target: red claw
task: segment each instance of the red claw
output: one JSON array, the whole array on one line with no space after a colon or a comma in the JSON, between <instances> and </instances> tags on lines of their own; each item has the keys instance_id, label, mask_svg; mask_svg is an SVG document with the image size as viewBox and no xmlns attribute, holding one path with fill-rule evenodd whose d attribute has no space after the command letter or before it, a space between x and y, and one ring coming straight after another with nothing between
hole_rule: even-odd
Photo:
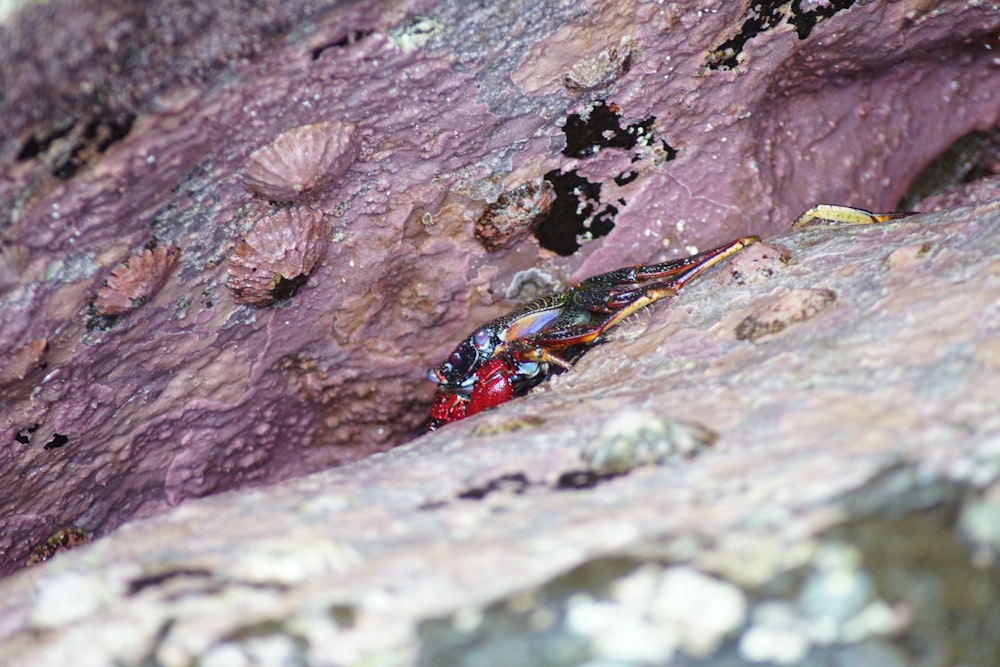
<instances>
[{"instance_id":1,"label":"red claw","mask_svg":"<svg viewBox=\"0 0 1000 667\"><path fill-rule=\"evenodd\" d=\"M432 404L426 428L427 432L433 431L448 423L456 421L511 400L514 396L514 390L511 378L516 371L516 365L505 355L490 360L476 371L476 383L469 397L462 393L445 389L439 390Z\"/></svg>"},{"instance_id":2,"label":"red claw","mask_svg":"<svg viewBox=\"0 0 1000 667\"><path fill-rule=\"evenodd\" d=\"M447 423L463 419L466 415L469 398L461 394L439 390L431 407L427 430L432 431Z\"/></svg>"},{"instance_id":3,"label":"red claw","mask_svg":"<svg viewBox=\"0 0 1000 667\"><path fill-rule=\"evenodd\" d=\"M497 406L510 400L514 397L514 392L511 377L515 369L507 356L503 355L491 359L476 372L477 381L471 393L470 400L465 412L465 416L470 416L488 408Z\"/></svg>"}]
</instances>

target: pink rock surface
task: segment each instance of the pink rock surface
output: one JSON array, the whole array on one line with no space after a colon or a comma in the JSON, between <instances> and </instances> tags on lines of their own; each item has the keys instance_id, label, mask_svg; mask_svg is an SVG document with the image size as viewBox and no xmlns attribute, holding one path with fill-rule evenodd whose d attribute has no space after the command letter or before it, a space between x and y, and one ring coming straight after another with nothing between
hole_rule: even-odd
<instances>
[{"instance_id":1,"label":"pink rock surface","mask_svg":"<svg viewBox=\"0 0 1000 667\"><path fill-rule=\"evenodd\" d=\"M0 662L6 665L201 664L467 664L494 634L504 657L526 636L575 636L595 658L624 655L709 657L728 638L745 665L787 645L751 641L776 609L803 651L893 641L940 655L940 634L997 612L990 588L975 588L981 607L954 603L960 615L950 627L942 607L916 604L939 582L995 579L1000 473L1000 202L862 228L810 228L775 239L789 251L789 261L767 279L722 285L728 267L719 267L668 304L663 302L535 392L386 453L265 488L190 500L180 507L130 525L0 581ZM896 560L964 530L954 562L935 556L897 574L897 593L870 587L874 568L844 536L824 542L823 533L880 505L925 516L944 505L951 531L933 537L919 528L906 541L882 528L875 542L897 544ZM738 338L739 324L778 295L821 289L837 294L835 305L755 341ZM818 619L810 620L810 595L782 599L781 587L761 585L833 571ZM581 574L570 589L564 575L581 564L602 562L620 565L609 595L599 594ZM819 630L838 626L846 589L866 582L851 631L833 638ZM961 522L941 491L949 484L991 488L979 502L961 505ZM544 585L554 579L569 597L567 617L545 597ZM490 622L499 609L529 620L521 626ZM662 576L687 577L685 587L656 582ZM431 631L436 622L454 634L453 643ZM452 653L434 661L435 639Z\"/></svg>"},{"instance_id":2,"label":"pink rock surface","mask_svg":"<svg viewBox=\"0 0 1000 667\"><path fill-rule=\"evenodd\" d=\"M406 441L418 431L433 392L422 373L471 328L510 307L500 301L516 274L534 268L557 282L629 264L673 257L750 233L773 235L809 205L822 201L892 208L918 169L968 130L997 125L1000 76L992 46L1000 11L973 3L858 2L805 30L802 12L763 30L748 29L738 3L626 4L602 0L518 13L429 0L383 4L291 4L244 13L242 3L218 4L200 14L167 2L149 13L49 2L4 19L3 59L26 63L5 76L0 191L1 276L0 467L8 483L0 494L0 558L9 573L54 531L74 525L97 537L130 518L155 514L190 497L274 481L358 459ZM332 220L331 246L293 298L263 308L239 304L226 288L226 258L271 205L247 191L240 171L253 152L290 128L331 121L352 125L359 154L340 177L312 191L310 205ZM615 207L612 231L565 258L541 248L530 236L508 249L488 253L473 237L474 220L500 193L556 170L581 174L601 185L594 208ZM153 239L179 249L176 265L149 302L110 321L88 310L115 268ZM563 127L571 113L587 116L597 99L616 106L624 126L645 126L635 146L567 157Z\"/></svg>"}]
</instances>

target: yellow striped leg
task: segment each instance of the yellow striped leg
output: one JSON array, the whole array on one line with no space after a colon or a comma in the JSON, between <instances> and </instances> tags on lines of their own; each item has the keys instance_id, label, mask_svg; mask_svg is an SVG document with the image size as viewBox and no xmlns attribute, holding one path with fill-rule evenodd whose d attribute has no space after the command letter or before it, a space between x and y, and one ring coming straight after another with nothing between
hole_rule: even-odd
<instances>
[{"instance_id":1,"label":"yellow striped leg","mask_svg":"<svg viewBox=\"0 0 1000 667\"><path fill-rule=\"evenodd\" d=\"M905 217L914 214L909 212L879 213L874 213L863 209L838 205L820 204L809 209L796 220L790 228L794 230L802 228L817 220L822 220L841 224L860 225L876 224Z\"/></svg>"}]
</instances>

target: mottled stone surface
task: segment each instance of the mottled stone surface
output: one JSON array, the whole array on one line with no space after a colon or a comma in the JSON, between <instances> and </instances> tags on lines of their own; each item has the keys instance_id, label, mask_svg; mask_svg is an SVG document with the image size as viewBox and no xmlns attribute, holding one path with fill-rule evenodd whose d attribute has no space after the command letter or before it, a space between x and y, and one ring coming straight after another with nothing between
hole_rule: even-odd
<instances>
[{"instance_id":1,"label":"mottled stone surface","mask_svg":"<svg viewBox=\"0 0 1000 667\"><path fill-rule=\"evenodd\" d=\"M144 520L0 581L0 662L6 665L75 664L242 665L579 664L598 659L626 665L679 664L700 657L712 664L798 664L806 657L876 665L990 664L998 646L978 629L997 622L1000 501L1000 202L870 227L816 227L771 239L789 259L769 276L747 277L762 255L721 266L667 305L645 313L562 375L529 395L383 454L267 488L192 500L165 514ZM736 337L739 323L778 296L817 288L837 295L834 303L754 341ZM620 453L614 476L587 463L602 446ZM682 424L717 437L692 448ZM625 411L630 429L613 419Z\"/></svg>"},{"instance_id":2,"label":"mottled stone surface","mask_svg":"<svg viewBox=\"0 0 1000 667\"><path fill-rule=\"evenodd\" d=\"M7 482L0 493L0 568L11 573L53 532L74 526L97 538L132 517L151 516L192 497L275 481L357 459L409 440L418 431L433 392L422 373L471 327L510 307L500 300L520 272L531 269L546 281L561 282L633 262L661 260L749 233L774 234L808 205L821 201L891 209L921 167L962 133L997 125L1000 81L995 40L1000 14L993 5L975 2L792 3L793 7L702 1L669 4L613 1L518 3L432 1L293 3L247 9L244 3L135 3L117 7L55 0L2 16L0 57L19 66L3 69L0 132L0 356L0 468ZM240 171L252 153L291 128L322 122L350 124L358 157L334 183L319 178L308 203L331 223L331 244L323 260L292 298L261 308L238 304L226 288L226 259L256 220L281 206L249 192ZM548 174L578 184L593 210L592 227L559 232L568 246L614 229L565 257L543 248L529 235L509 249L488 253L472 234L475 221L499 193ZM117 266L154 240L180 251L165 282L148 303L113 318L95 312L94 300ZM615 110L621 133L580 139L597 108ZM629 384L650 371L624 360L612 382ZM720 428L737 419L723 403L709 412ZM558 381L572 394L581 390L582 371ZM838 389L828 397L832 411L852 409ZM633 343L646 350L669 331ZM564 192L560 211L580 209ZM835 303L816 317L843 314ZM901 251L903 265L921 257Z\"/></svg>"}]
</instances>

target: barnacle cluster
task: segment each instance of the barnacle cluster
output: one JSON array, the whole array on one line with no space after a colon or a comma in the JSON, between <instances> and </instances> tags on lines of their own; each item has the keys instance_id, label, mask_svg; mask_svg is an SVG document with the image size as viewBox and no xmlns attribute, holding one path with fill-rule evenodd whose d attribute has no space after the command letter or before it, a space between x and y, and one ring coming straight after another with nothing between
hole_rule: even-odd
<instances>
[{"instance_id":1,"label":"barnacle cluster","mask_svg":"<svg viewBox=\"0 0 1000 667\"><path fill-rule=\"evenodd\" d=\"M253 192L272 201L293 201L308 193L325 189L346 172L359 155L360 147L355 137L355 125L334 121L325 121L291 128L251 154L242 170L246 186Z\"/></svg>"},{"instance_id":2,"label":"barnacle cluster","mask_svg":"<svg viewBox=\"0 0 1000 667\"><path fill-rule=\"evenodd\" d=\"M122 315L148 302L162 287L176 262L180 250L175 246L158 244L151 248L146 248L130 257L113 269L104 286L100 288L94 303L94 307L98 314L106 316Z\"/></svg>"},{"instance_id":3,"label":"barnacle cluster","mask_svg":"<svg viewBox=\"0 0 1000 667\"><path fill-rule=\"evenodd\" d=\"M306 281L309 275L324 256L330 243L331 227L321 212L303 206L276 211L260 219L238 244L228 261L229 275L227 285L238 302L259 306L266 306L279 300L292 297Z\"/></svg>"},{"instance_id":4,"label":"barnacle cluster","mask_svg":"<svg viewBox=\"0 0 1000 667\"><path fill-rule=\"evenodd\" d=\"M555 192L551 183L546 180L539 178L501 193L496 202L488 206L475 224L474 234L487 250L492 251L510 247L521 238L531 233L535 228L548 214L555 200Z\"/></svg>"}]
</instances>

